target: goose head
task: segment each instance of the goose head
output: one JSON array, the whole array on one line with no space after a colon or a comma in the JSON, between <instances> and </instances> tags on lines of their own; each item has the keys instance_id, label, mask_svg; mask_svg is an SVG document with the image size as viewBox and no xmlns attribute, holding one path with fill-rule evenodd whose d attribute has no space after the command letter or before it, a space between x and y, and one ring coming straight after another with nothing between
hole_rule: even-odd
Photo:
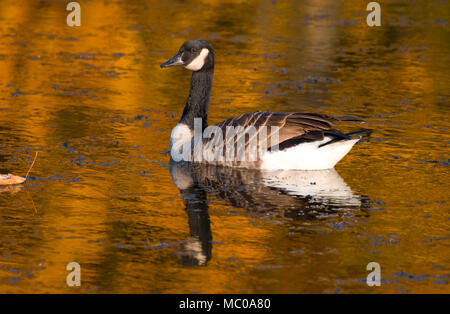
<instances>
[{"instance_id":1,"label":"goose head","mask_svg":"<svg viewBox=\"0 0 450 314\"><path fill-rule=\"evenodd\" d=\"M200 39L186 41L184 44L183 44L177 53L169 60L161 64L160 67L162 68L174 66L182 66L187 69L193 71L198 71L203 70L212 69L214 65L214 52L213 48L210 44L205 41Z\"/></svg>"}]
</instances>

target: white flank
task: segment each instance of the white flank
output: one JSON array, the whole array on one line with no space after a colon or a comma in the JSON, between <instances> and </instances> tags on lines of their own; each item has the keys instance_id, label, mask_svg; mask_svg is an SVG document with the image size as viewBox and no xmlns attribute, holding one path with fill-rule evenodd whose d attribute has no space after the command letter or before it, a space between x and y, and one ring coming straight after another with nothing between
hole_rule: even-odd
<instances>
[{"instance_id":1,"label":"white flank","mask_svg":"<svg viewBox=\"0 0 450 314\"><path fill-rule=\"evenodd\" d=\"M198 56L187 65L186 64L185 68L192 71L197 71L201 69L203 67L205 60L209 53L209 51L207 48L203 48Z\"/></svg>"},{"instance_id":2,"label":"white flank","mask_svg":"<svg viewBox=\"0 0 450 314\"><path fill-rule=\"evenodd\" d=\"M314 170L331 169L349 152L354 144L359 141L359 139L339 141L319 148L320 145L331 140L330 136L323 139L325 140L306 143L303 143L285 150L265 153L262 157L262 164L261 169L266 170L276 170L280 169L285 170L291 169L306 170Z\"/></svg>"}]
</instances>

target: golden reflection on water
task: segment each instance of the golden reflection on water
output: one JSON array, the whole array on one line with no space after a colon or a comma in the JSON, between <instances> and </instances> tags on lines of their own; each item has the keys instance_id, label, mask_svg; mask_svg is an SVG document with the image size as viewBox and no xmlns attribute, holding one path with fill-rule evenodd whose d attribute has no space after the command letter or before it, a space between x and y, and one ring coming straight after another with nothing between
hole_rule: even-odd
<instances>
[{"instance_id":1,"label":"golden reflection on water","mask_svg":"<svg viewBox=\"0 0 450 314\"><path fill-rule=\"evenodd\" d=\"M65 1L0 1L0 172L24 175L37 150L41 154L25 186L0 190L0 292L144 292L187 293L408 292L449 292L448 144L449 78L448 1L383 1L381 28L367 28L364 1L140 1L79 1L82 8L82 27L67 27ZM269 189L267 180L252 172L194 174L194 191L178 190L170 174L168 143L171 129L178 122L188 90L189 73L180 69L161 71L158 65L172 55L186 39L201 38L211 41L216 51L216 68L210 113L210 124L243 112L259 110L287 111L300 110L337 114L356 114L368 119L364 127L376 130L369 141L356 146L335 170L356 203L330 204L330 197L318 198L318 191L307 197L289 194L278 185ZM366 265L373 260L381 264L383 286L371 289L365 285ZM66 265L74 260L82 266L82 287L69 289L66 284Z\"/></svg>"}]
</instances>

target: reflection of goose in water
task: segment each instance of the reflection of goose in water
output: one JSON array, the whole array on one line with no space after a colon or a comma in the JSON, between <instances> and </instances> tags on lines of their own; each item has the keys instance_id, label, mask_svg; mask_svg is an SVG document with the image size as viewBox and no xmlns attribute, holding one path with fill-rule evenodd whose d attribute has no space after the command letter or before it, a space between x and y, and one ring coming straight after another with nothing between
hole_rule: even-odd
<instances>
[{"instance_id":1,"label":"reflection of goose in water","mask_svg":"<svg viewBox=\"0 0 450 314\"><path fill-rule=\"evenodd\" d=\"M190 231L190 237L184 244L185 246L183 252L180 253L180 259L182 264L188 266L196 266L205 265L211 259L212 243L212 236L210 224L206 191L200 186L196 184L192 184L184 189L180 189L181 194L186 207L186 211L188 215L188 219Z\"/></svg>"},{"instance_id":2,"label":"reflection of goose in water","mask_svg":"<svg viewBox=\"0 0 450 314\"><path fill-rule=\"evenodd\" d=\"M204 265L211 259L212 238L208 208L207 196L226 201L231 206L245 209L250 212L263 213L296 219L312 219L347 211L360 209L362 205L361 197L355 195L335 170L331 169L319 171L301 171L295 170L273 171L267 172L263 171L190 163L186 162L178 163L170 161L170 172L174 183L180 190L188 215L191 238L187 241L181 257L182 263L186 265Z\"/></svg>"}]
</instances>

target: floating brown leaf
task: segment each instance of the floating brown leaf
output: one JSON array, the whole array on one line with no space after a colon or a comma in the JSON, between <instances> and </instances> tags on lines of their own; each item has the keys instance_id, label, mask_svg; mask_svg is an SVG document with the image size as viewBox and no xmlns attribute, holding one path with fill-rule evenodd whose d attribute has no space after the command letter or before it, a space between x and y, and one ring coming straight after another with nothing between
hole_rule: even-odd
<instances>
[{"instance_id":1,"label":"floating brown leaf","mask_svg":"<svg viewBox=\"0 0 450 314\"><path fill-rule=\"evenodd\" d=\"M25 177L18 176L11 174L0 174L0 186L5 185L15 185L20 184L26 181L28 177L28 175L33 167L38 155L38 152L36 152L35 157Z\"/></svg>"},{"instance_id":2,"label":"floating brown leaf","mask_svg":"<svg viewBox=\"0 0 450 314\"><path fill-rule=\"evenodd\" d=\"M26 178L20 176L12 175L13 174L1 175L0 173L0 185L11 185L20 184L26 181Z\"/></svg>"}]
</instances>

